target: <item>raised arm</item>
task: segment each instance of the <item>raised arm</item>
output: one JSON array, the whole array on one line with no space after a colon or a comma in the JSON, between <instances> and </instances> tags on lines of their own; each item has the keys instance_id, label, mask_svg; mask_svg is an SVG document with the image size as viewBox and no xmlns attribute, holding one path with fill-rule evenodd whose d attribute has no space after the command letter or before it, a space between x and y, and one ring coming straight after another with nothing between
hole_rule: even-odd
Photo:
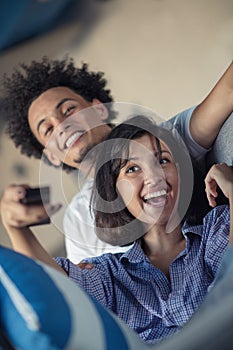
<instances>
[{"instance_id":1,"label":"raised arm","mask_svg":"<svg viewBox=\"0 0 233 350\"><path fill-rule=\"evenodd\" d=\"M198 107L194 111L190 123L190 129L192 136L197 143L206 148L209 148L212 144L217 136L223 124L233 110L233 61L228 68L208 95Z\"/></svg>"},{"instance_id":2,"label":"raised arm","mask_svg":"<svg viewBox=\"0 0 233 350\"><path fill-rule=\"evenodd\" d=\"M2 222L8 234L12 244L13 249L31 258L39 260L64 273L64 270L60 268L52 258L42 246L33 233L29 228L24 225L27 223L34 222L46 217L48 215L43 206L30 206L22 204L21 200L25 195L25 186L21 186L11 185L5 189L4 193L1 200L1 216ZM59 208L51 205L48 209L51 215Z\"/></svg>"},{"instance_id":3,"label":"raised arm","mask_svg":"<svg viewBox=\"0 0 233 350\"><path fill-rule=\"evenodd\" d=\"M233 241L233 167L229 166L224 163L219 163L221 164L216 164L212 166L207 175L205 180L206 188L206 192L207 196L210 206L215 207L216 205L216 200L215 200L218 195L217 186L221 189L224 195L229 199L230 211L230 227L229 246Z\"/></svg>"}]
</instances>

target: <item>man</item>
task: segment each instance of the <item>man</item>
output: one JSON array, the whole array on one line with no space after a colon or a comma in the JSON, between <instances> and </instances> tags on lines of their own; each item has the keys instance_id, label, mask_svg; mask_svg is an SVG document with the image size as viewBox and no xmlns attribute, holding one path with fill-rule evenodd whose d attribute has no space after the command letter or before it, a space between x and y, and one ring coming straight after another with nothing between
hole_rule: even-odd
<instances>
[{"instance_id":1,"label":"man","mask_svg":"<svg viewBox=\"0 0 233 350\"><path fill-rule=\"evenodd\" d=\"M7 131L17 147L20 147L22 153L39 158L44 154L47 160L57 168L63 163L63 169L80 169L81 164L87 165L81 171L87 171L92 164L91 159L85 160L85 156L101 141L106 138L111 129L111 123L115 118L114 112L103 104L113 102L102 73L89 72L87 65L83 65L80 69L75 67L72 59L66 59L59 61L52 61L45 57L41 62L33 62L29 65L22 65L19 69L15 70L11 78L5 77L3 84L6 92L5 97L5 102L8 112L8 122ZM207 150L213 143L222 125L233 110L233 62L204 101L195 108L188 109L170 120L183 138L193 158L198 159L204 156ZM64 229L66 236L66 245L68 258L76 263L86 256L93 256L111 251L115 252L124 250L121 248L112 247L98 240L94 232L94 225L88 207L92 183L91 178L84 186L81 197L78 193L67 210L64 221ZM23 210L23 204L19 203L19 207L12 220L16 226L26 226L38 218L43 219L48 215L42 207ZM81 113L89 108L91 115L88 121L89 113ZM87 200L85 205L83 200L84 196Z\"/></svg>"}]
</instances>

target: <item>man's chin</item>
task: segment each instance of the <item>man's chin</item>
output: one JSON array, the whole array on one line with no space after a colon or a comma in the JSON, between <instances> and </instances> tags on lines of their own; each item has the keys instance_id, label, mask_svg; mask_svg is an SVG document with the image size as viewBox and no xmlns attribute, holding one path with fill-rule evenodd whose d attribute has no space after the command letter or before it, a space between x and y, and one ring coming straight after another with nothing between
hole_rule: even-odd
<instances>
[{"instance_id":1,"label":"man's chin","mask_svg":"<svg viewBox=\"0 0 233 350\"><path fill-rule=\"evenodd\" d=\"M94 166L94 159L95 161L94 153L89 150L87 152L83 153L77 157L73 159L74 167L75 167L83 173L87 175L90 175L90 172L93 172Z\"/></svg>"},{"instance_id":2,"label":"man's chin","mask_svg":"<svg viewBox=\"0 0 233 350\"><path fill-rule=\"evenodd\" d=\"M90 145L89 147L84 149L80 152L78 157L76 157L75 162L76 164L80 164L84 162L89 162L93 164L93 160L94 161L96 157L96 153L95 148L96 145Z\"/></svg>"}]
</instances>

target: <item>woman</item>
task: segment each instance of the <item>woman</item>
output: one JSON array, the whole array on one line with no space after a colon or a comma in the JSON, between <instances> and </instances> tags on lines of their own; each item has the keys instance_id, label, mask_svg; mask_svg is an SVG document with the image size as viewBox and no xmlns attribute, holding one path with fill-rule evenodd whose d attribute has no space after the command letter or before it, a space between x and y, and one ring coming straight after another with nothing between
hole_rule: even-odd
<instances>
[{"instance_id":1,"label":"woman","mask_svg":"<svg viewBox=\"0 0 233 350\"><path fill-rule=\"evenodd\" d=\"M8 232L15 249L25 254L49 264L65 272L80 286L102 304L113 311L138 333L142 339L149 343L172 335L184 325L201 303L208 290L213 284L217 270L228 244L232 242L232 226L230 229L230 215L229 206L220 206L215 208L204 218L203 223L194 225L181 221L190 199L190 180L185 177L191 173L186 152L180 153L184 145L177 143L170 131L158 129L149 119L138 117L114 128L104 146L108 145L108 157L103 160L101 151L96 166L96 189L93 197L99 236L111 242L125 244L136 241L126 253L107 254L88 260L94 263L94 269L83 270L64 258L51 259L28 228L11 227L9 217L19 189L11 188L5 191L2 201L2 220ZM225 165L218 165L211 169L206 179L208 199L211 205L215 206L216 188L217 183L229 200L232 209L233 185L233 170ZM185 167L185 174L181 171Z\"/></svg>"}]
</instances>

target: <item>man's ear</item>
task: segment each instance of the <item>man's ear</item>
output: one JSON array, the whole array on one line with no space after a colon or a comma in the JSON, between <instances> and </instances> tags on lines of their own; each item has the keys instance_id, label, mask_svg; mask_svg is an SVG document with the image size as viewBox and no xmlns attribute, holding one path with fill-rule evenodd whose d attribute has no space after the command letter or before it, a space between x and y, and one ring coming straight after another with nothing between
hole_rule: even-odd
<instances>
[{"instance_id":1,"label":"man's ear","mask_svg":"<svg viewBox=\"0 0 233 350\"><path fill-rule=\"evenodd\" d=\"M43 153L54 166L59 167L61 164L62 163L58 157L52 153L49 149L45 148L44 147Z\"/></svg>"},{"instance_id":2,"label":"man's ear","mask_svg":"<svg viewBox=\"0 0 233 350\"><path fill-rule=\"evenodd\" d=\"M109 115L108 110L104 104L100 101L97 99L93 99L92 104L98 113L102 121L105 121L108 117Z\"/></svg>"}]
</instances>

